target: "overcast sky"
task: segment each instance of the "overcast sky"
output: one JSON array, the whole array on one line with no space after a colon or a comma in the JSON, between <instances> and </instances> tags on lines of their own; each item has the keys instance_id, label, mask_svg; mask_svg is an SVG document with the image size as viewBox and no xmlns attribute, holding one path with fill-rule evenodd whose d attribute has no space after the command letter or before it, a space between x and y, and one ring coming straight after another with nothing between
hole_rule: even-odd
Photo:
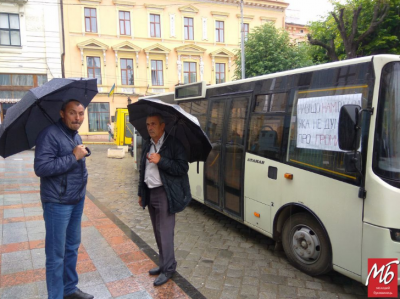
<instances>
[{"instance_id":1,"label":"overcast sky","mask_svg":"<svg viewBox=\"0 0 400 299\"><path fill-rule=\"evenodd\" d=\"M329 0L285 0L290 4L286 11L286 14L289 19L287 22L293 22L298 23L305 24L310 21L314 21L319 20L319 16L324 16L332 10L332 6Z\"/></svg>"}]
</instances>

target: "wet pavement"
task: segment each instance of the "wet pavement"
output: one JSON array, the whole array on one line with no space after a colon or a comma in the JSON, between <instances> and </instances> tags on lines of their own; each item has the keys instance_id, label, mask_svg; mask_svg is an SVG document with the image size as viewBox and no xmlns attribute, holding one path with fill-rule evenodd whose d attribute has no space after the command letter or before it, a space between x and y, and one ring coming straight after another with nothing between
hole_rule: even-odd
<instances>
[{"instance_id":1,"label":"wet pavement","mask_svg":"<svg viewBox=\"0 0 400 299\"><path fill-rule=\"evenodd\" d=\"M311 277L297 270L289 264L283 252L274 250L274 241L194 200L183 212L176 215L175 248L178 264L177 272L171 281L160 287L153 287L153 278L146 272L157 263L157 250L148 212L137 205L137 192L138 172L134 170L133 159L128 155L121 159L107 159L107 150L111 145L90 144L92 155L87 160L89 179L83 221L82 245L79 252L78 271L80 275L80 289L95 294L95 298L219 298L223 299L305 298L367 298L367 287L335 272L317 277ZM44 263L44 226L39 196L39 180L33 173L33 151L27 151L6 159L0 158L0 211L2 235L0 239L1 259L0 298L46 298Z\"/></svg>"},{"instance_id":2,"label":"wet pavement","mask_svg":"<svg viewBox=\"0 0 400 299\"><path fill-rule=\"evenodd\" d=\"M175 249L178 262L177 272L200 292L205 298L214 299L218 298L225 299L239 298L244 299L291 298L367 298L367 289L364 285L333 271L327 275L312 277L300 272L289 264L283 252L274 250L275 245L273 240L197 202L193 201L183 212L177 214L175 236ZM103 145L91 145L92 157L87 161L90 177L88 185L88 192L106 208L126 225L142 240L155 251L157 250L148 211L140 208L137 203L137 194L138 172L134 169L133 160L129 155L122 159L106 159L106 151L109 146Z\"/></svg>"}]
</instances>

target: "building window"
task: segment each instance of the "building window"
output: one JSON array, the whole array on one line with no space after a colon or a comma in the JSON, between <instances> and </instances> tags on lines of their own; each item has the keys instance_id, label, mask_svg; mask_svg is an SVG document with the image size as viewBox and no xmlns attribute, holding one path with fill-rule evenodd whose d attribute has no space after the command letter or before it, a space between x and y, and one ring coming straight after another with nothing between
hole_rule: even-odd
<instances>
[{"instance_id":1,"label":"building window","mask_svg":"<svg viewBox=\"0 0 400 299\"><path fill-rule=\"evenodd\" d=\"M184 39L187 40L193 40L194 38L193 18L189 18L185 17L184 20Z\"/></svg>"},{"instance_id":2,"label":"building window","mask_svg":"<svg viewBox=\"0 0 400 299\"><path fill-rule=\"evenodd\" d=\"M42 85L47 82L47 75L20 74L6 74L2 73L4 74L0 74L0 123L2 123L7 110L11 106L20 99L31 89Z\"/></svg>"},{"instance_id":3,"label":"building window","mask_svg":"<svg viewBox=\"0 0 400 299\"><path fill-rule=\"evenodd\" d=\"M248 40L249 28L249 24L247 23L243 23L243 24L244 40L246 41Z\"/></svg>"},{"instance_id":4,"label":"building window","mask_svg":"<svg viewBox=\"0 0 400 299\"><path fill-rule=\"evenodd\" d=\"M108 121L109 123L110 116L109 107L109 103L90 103L88 107L88 114L89 132L106 132L108 131L107 126Z\"/></svg>"},{"instance_id":5,"label":"building window","mask_svg":"<svg viewBox=\"0 0 400 299\"><path fill-rule=\"evenodd\" d=\"M216 84L220 83L224 83L226 81L225 78L225 63L216 63L215 66L216 72L215 70L216 76Z\"/></svg>"},{"instance_id":6,"label":"building window","mask_svg":"<svg viewBox=\"0 0 400 299\"><path fill-rule=\"evenodd\" d=\"M304 29L303 31L301 28L300 33L304 33Z\"/></svg>"},{"instance_id":7,"label":"building window","mask_svg":"<svg viewBox=\"0 0 400 299\"><path fill-rule=\"evenodd\" d=\"M160 15L152 14L150 14L150 36L152 37L156 37L160 38L161 37L160 20Z\"/></svg>"},{"instance_id":8,"label":"building window","mask_svg":"<svg viewBox=\"0 0 400 299\"><path fill-rule=\"evenodd\" d=\"M155 86L160 86L164 85L163 82L163 61L161 60L152 60L151 63L151 69L152 85Z\"/></svg>"},{"instance_id":9,"label":"building window","mask_svg":"<svg viewBox=\"0 0 400 299\"><path fill-rule=\"evenodd\" d=\"M96 9L94 8L85 8L85 30L86 32L90 32L97 33L97 24Z\"/></svg>"},{"instance_id":10,"label":"building window","mask_svg":"<svg viewBox=\"0 0 400 299\"><path fill-rule=\"evenodd\" d=\"M121 81L122 85L134 85L133 68L133 59L122 59L120 60L121 72Z\"/></svg>"},{"instance_id":11,"label":"building window","mask_svg":"<svg viewBox=\"0 0 400 299\"><path fill-rule=\"evenodd\" d=\"M224 22L222 21L216 21L216 42L224 42Z\"/></svg>"},{"instance_id":12,"label":"building window","mask_svg":"<svg viewBox=\"0 0 400 299\"><path fill-rule=\"evenodd\" d=\"M97 82L98 84L102 84L101 70L100 59L99 57L87 57L87 68L88 78L97 78Z\"/></svg>"},{"instance_id":13,"label":"building window","mask_svg":"<svg viewBox=\"0 0 400 299\"><path fill-rule=\"evenodd\" d=\"M197 82L197 70L196 63L194 62L184 62L184 76L183 74L184 80L184 84Z\"/></svg>"},{"instance_id":14,"label":"building window","mask_svg":"<svg viewBox=\"0 0 400 299\"><path fill-rule=\"evenodd\" d=\"M131 35L130 24L130 12L122 11L120 11L119 14L119 18L120 34L123 35Z\"/></svg>"},{"instance_id":15,"label":"building window","mask_svg":"<svg viewBox=\"0 0 400 299\"><path fill-rule=\"evenodd\" d=\"M11 46L20 46L21 44L20 36L19 15L17 14L0 13L0 45Z\"/></svg>"}]
</instances>

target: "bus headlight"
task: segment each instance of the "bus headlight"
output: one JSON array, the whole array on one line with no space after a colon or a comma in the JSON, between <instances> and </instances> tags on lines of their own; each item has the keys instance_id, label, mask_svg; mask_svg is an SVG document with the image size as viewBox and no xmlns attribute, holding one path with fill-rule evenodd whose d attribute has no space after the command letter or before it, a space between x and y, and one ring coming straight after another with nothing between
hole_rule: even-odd
<instances>
[{"instance_id":1,"label":"bus headlight","mask_svg":"<svg viewBox=\"0 0 400 299\"><path fill-rule=\"evenodd\" d=\"M400 230L391 229L390 231L391 233L391 237L393 241L400 242Z\"/></svg>"}]
</instances>

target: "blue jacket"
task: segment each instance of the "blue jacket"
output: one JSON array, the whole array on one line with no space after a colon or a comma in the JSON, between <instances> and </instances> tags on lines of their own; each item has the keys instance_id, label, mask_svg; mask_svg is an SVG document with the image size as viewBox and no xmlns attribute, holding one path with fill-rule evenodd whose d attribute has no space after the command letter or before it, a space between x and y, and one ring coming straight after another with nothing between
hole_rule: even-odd
<instances>
[{"instance_id":1,"label":"blue jacket","mask_svg":"<svg viewBox=\"0 0 400 299\"><path fill-rule=\"evenodd\" d=\"M172 136L169 136L162 145L159 153L161 158L157 165L160 175L168 200L168 209L171 214L177 213L185 209L192 199L191 194L188 173L189 166L187 161L185 149L181 142ZM149 202L149 189L144 181L146 162L146 156L150 149L151 144L149 139L144 144L142 148L142 152L140 168L140 175L139 179L138 196L142 196L142 207L145 208Z\"/></svg>"},{"instance_id":2,"label":"blue jacket","mask_svg":"<svg viewBox=\"0 0 400 299\"><path fill-rule=\"evenodd\" d=\"M75 204L85 197L88 175L85 162L85 158L77 161L72 151L76 145L82 144L82 140L77 131L70 130L61 120L56 123L46 128L37 136L36 143L34 166L34 171L41 181L40 190L41 198L42 202L52 202L66 204ZM67 139L67 134L71 140Z\"/></svg>"}]
</instances>

